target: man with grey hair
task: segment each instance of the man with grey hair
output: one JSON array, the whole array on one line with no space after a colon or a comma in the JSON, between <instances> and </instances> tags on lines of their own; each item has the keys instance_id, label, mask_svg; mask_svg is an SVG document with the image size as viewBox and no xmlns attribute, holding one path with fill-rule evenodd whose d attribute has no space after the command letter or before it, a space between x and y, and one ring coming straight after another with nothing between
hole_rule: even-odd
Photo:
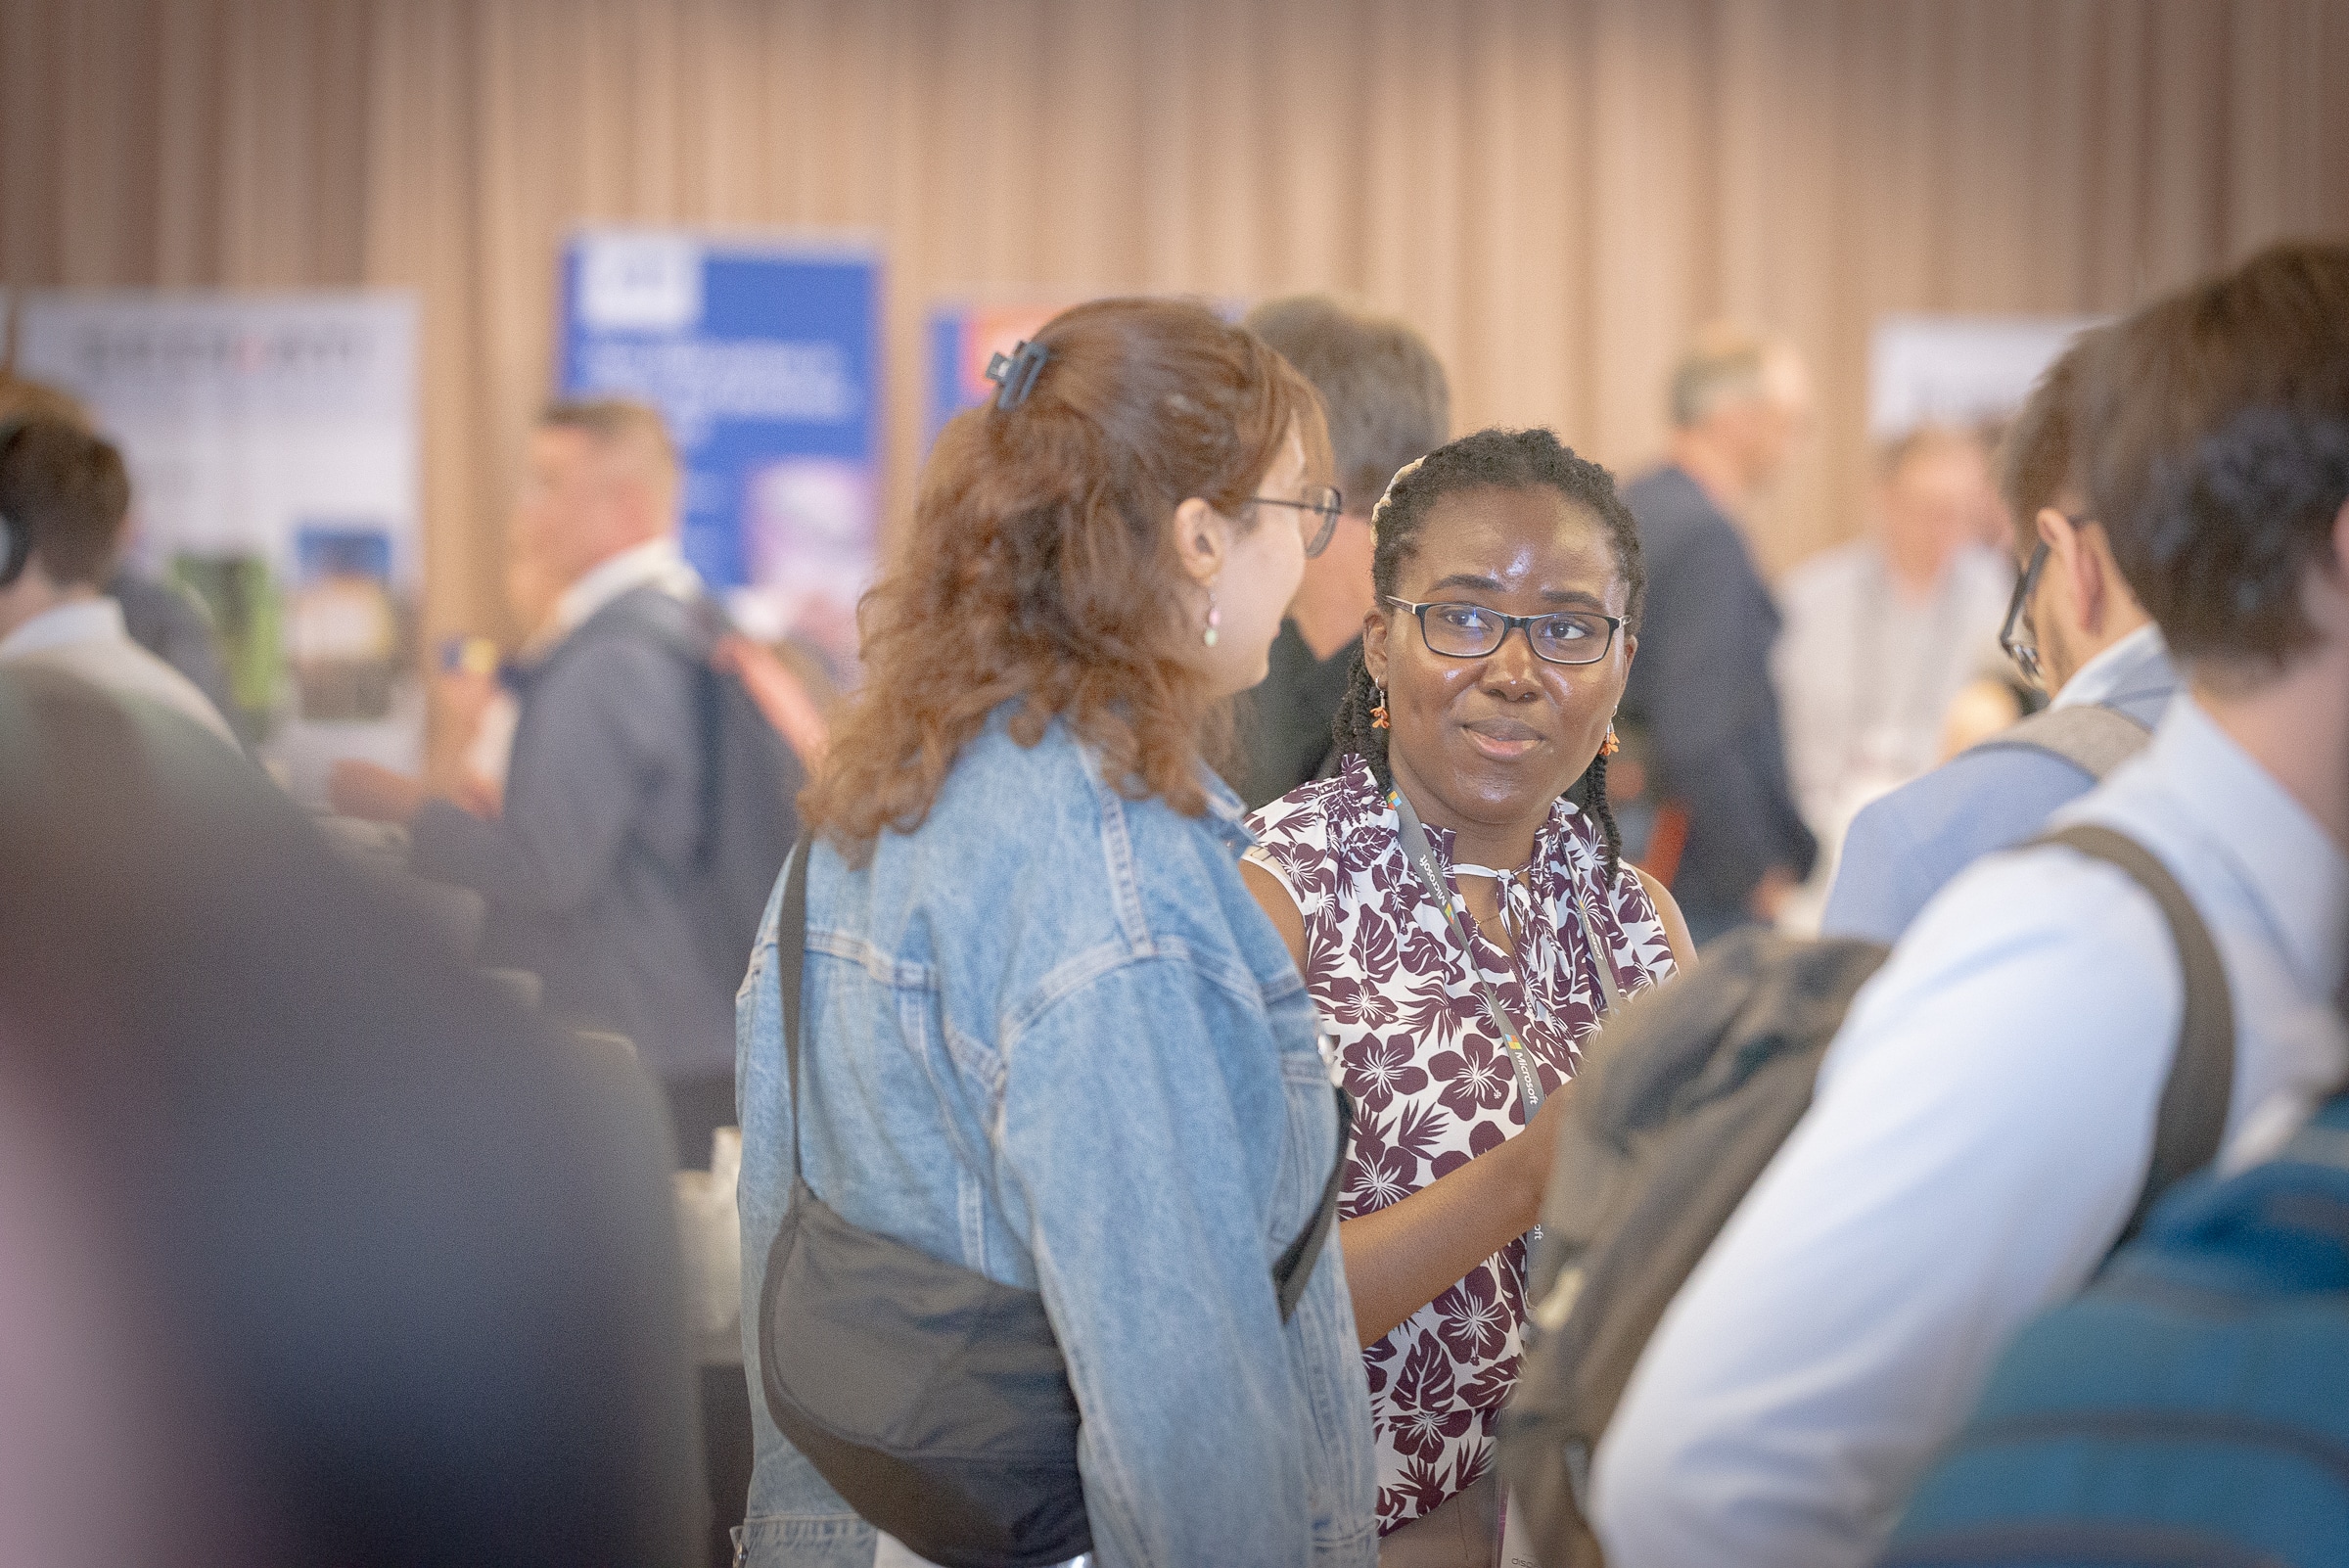
<instances>
[{"instance_id":1,"label":"man with grey hair","mask_svg":"<svg viewBox=\"0 0 2349 1568\"><path fill-rule=\"evenodd\" d=\"M1717 325L1700 334L1671 378L1673 432L1667 464L1626 487L1624 497L1639 526L1648 582L1640 651L1628 681L1622 713L1653 763L1652 798L1662 801L1645 857L1670 886L1699 943L1752 920L1774 920L1780 901L1811 873L1818 847L1796 805L1788 774L1777 701L1768 670L1780 617L1740 530L1755 501L1777 476L1807 421L1810 394L1803 363L1787 345L1734 328Z\"/></svg>"},{"instance_id":2,"label":"man with grey hair","mask_svg":"<svg viewBox=\"0 0 2349 1568\"><path fill-rule=\"evenodd\" d=\"M1271 650L1267 677L1239 702L1240 738L1245 751L1234 786L1253 810L1318 776L1333 748L1332 727L1375 598L1370 571L1375 541L1369 514L1396 471L1448 439L1450 404L1446 372L1419 333L1402 320L1372 316L1323 295L1284 298L1257 306L1245 323L1313 383L1325 408L1344 508L1324 552L1308 560L1304 578Z\"/></svg>"},{"instance_id":3,"label":"man with grey hair","mask_svg":"<svg viewBox=\"0 0 2349 1568\"><path fill-rule=\"evenodd\" d=\"M553 634L528 668L515 672L521 708L501 815L484 819L428 792L422 783L359 761L339 763L329 789L336 807L349 815L410 824L415 870L483 893L491 909L487 939L494 961L541 974L547 1009L573 1022L626 1035L667 1087L682 1159L706 1166L714 1128L733 1124L733 992L749 953L712 953L697 913L698 861L705 836L707 744L702 583L677 547L679 469L660 415L638 403L606 399L552 404L531 434L525 480L512 516L518 543L562 586L550 617Z\"/></svg>"}]
</instances>

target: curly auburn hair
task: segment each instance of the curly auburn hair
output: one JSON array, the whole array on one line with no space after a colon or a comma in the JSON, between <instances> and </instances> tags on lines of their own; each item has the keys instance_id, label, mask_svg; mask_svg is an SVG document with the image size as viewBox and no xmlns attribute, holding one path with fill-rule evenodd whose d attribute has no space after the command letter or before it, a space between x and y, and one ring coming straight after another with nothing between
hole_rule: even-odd
<instances>
[{"instance_id":1,"label":"curly auburn hair","mask_svg":"<svg viewBox=\"0 0 2349 1568\"><path fill-rule=\"evenodd\" d=\"M1249 499L1294 431L1317 478L1331 467L1324 418L1313 388L1261 339L1193 302L1127 298L1090 302L1058 315L1035 339L1049 355L1025 401L968 409L948 424L924 471L912 525L859 608L866 679L837 721L826 762L800 800L803 820L859 862L884 828L909 833L924 820L961 751L999 707L1016 702L1010 732L1019 745L1034 746L1057 717L1100 755L1103 776L1129 799L1159 798L1186 816L1206 811L1200 751L1214 697L1187 652L1200 636L1170 521L1180 502L1196 496L1246 530L1257 524Z\"/></svg>"}]
</instances>

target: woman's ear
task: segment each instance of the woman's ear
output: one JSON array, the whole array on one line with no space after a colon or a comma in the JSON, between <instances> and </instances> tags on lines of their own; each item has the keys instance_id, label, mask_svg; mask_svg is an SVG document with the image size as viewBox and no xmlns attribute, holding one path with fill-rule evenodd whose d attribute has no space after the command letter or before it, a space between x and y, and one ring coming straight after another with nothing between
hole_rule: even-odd
<instances>
[{"instance_id":1,"label":"woman's ear","mask_svg":"<svg viewBox=\"0 0 2349 1568\"><path fill-rule=\"evenodd\" d=\"M1230 524L1202 498L1193 497L1183 500L1174 511L1172 524L1176 553L1192 582L1203 586L1214 583L1227 565L1232 543Z\"/></svg>"},{"instance_id":2,"label":"woman's ear","mask_svg":"<svg viewBox=\"0 0 2349 1568\"><path fill-rule=\"evenodd\" d=\"M1386 688L1389 666L1388 658L1389 617L1384 607L1374 607L1365 617L1363 624L1363 658L1366 670L1375 684L1382 689Z\"/></svg>"}]
</instances>

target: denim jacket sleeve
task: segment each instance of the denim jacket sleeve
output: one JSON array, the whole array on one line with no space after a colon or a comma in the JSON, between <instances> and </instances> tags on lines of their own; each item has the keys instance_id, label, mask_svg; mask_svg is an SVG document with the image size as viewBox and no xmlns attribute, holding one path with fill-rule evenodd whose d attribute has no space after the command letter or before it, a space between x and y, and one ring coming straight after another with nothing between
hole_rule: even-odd
<instances>
[{"instance_id":1,"label":"denim jacket sleeve","mask_svg":"<svg viewBox=\"0 0 2349 1568\"><path fill-rule=\"evenodd\" d=\"M1097 1560L1105 1568L1201 1563L1305 1563L1313 1557L1313 1483L1302 1448L1313 1433L1268 1274L1271 1175L1287 1129L1279 1062L1260 1011L1215 985L1179 957L1156 956L1115 967L1053 1001L1010 1044L999 1138L1008 1176L1026 1201L1032 1254L1082 1415L1080 1455ZM1325 1157L1335 1143L1325 1085L1318 1091L1331 1127L1318 1142Z\"/></svg>"}]
</instances>

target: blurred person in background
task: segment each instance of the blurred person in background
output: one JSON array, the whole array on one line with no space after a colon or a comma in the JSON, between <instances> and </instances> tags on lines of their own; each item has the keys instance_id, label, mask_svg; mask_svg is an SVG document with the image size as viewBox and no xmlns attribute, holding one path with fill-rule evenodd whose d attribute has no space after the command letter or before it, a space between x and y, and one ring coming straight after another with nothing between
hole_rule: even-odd
<instances>
[{"instance_id":1,"label":"blurred person in background","mask_svg":"<svg viewBox=\"0 0 2349 1568\"><path fill-rule=\"evenodd\" d=\"M178 583L147 575L132 565L124 548L104 589L120 605L129 637L184 675L233 726L237 713L211 617L200 599ZM78 399L47 384L0 372L0 429L15 419L36 417L56 419L94 433L95 423Z\"/></svg>"},{"instance_id":2,"label":"blurred person in background","mask_svg":"<svg viewBox=\"0 0 2349 1568\"><path fill-rule=\"evenodd\" d=\"M2012 529L2008 542L2022 571L2012 595L2005 634L2031 677L2052 691L2055 710L2091 705L2109 708L2150 731L2178 690L2179 679L2161 636L2122 577L2106 530L2085 514L2084 457L2073 445L2079 366L2089 347L2086 339L2075 342L2042 378L2009 429L2003 454L2001 487ZM1950 878L1982 855L2017 844L2037 830L2053 810L2088 791L2096 780L2078 765L2042 749L2017 745L1974 749L1864 807L1852 822L1822 921L1822 935L1893 942Z\"/></svg>"},{"instance_id":3,"label":"blurred person in background","mask_svg":"<svg viewBox=\"0 0 2349 1568\"><path fill-rule=\"evenodd\" d=\"M1851 816L1863 804L1935 765L1950 706L1990 652L2015 575L2003 558L1977 543L1978 517L1996 501L1985 453L1973 433L1926 425L1892 442L1881 451L1871 501L1876 526L1869 534L1807 561L1778 584L1786 627L1774 650L1773 669L1784 710L1789 762L1806 819L1831 855Z\"/></svg>"},{"instance_id":4,"label":"blurred person in background","mask_svg":"<svg viewBox=\"0 0 2349 1568\"><path fill-rule=\"evenodd\" d=\"M1673 431L1667 464L1625 487L1622 497L1638 523L1648 580L1639 658L1631 670L1622 713L1632 759L1653 765L1644 795L1656 804L1655 826L1636 853L1672 890L1698 944L1751 921L1774 921L1786 897L1810 875L1819 850L1794 798L1769 660L1781 619L1743 534L1754 505L1777 477L1809 422L1810 392L1806 367L1789 346L1726 325L1700 332L1670 382Z\"/></svg>"},{"instance_id":5,"label":"blurred person in background","mask_svg":"<svg viewBox=\"0 0 2349 1568\"><path fill-rule=\"evenodd\" d=\"M561 586L518 539L509 551L504 589L513 623L530 629L511 654L502 654L495 641L480 634L452 639L444 647L435 695L459 739L451 799L479 817L500 815L528 672L563 635L564 627L553 613ZM820 762L826 740L826 714L838 695L821 657L794 639L770 646L730 635L721 642L761 712L809 769Z\"/></svg>"},{"instance_id":6,"label":"blurred person in background","mask_svg":"<svg viewBox=\"0 0 2349 1568\"><path fill-rule=\"evenodd\" d=\"M107 690L169 707L209 730L234 749L242 745L220 712L189 678L130 638L122 605L107 595L106 585L115 571L131 500L128 474L117 449L80 426L55 417L36 416L0 424L0 663L36 663L58 668Z\"/></svg>"},{"instance_id":7,"label":"blurred person in background","mask_svg":"<svg viewBox=\"0 0 2349 1568\"><path fill-rule=\"evenodd\" d=\"M1389 1568L1460 1568L1491 1563L1500 1526L1492 1423L1515 1387L1524 1326L1525 1233L1533 1228L1579 1054L1614 1000L1670 976L1692 958L1670 894L1626 864L1605 791L1611 724L1636 648L1642 574L1635 528L1605 470L1572 453L1547 430L1486 430L1446 444L1400 473L1375 509L1379 601L1339 719L1345 769L1259 811L1242 872L1307 979L1358 1109L1345 1178L1340 1232L1370 1388L1378 1453L1381 1562ZM1406 848L1404 803L1419 817L1451 918Z\"/></svg>"},{"instance_id":8,"label":"blurred person in background","mask_svg":"<svg viewBox=\"0 0 2349 1568\"><path fill-rule=\"evenodd\" d=\"M1589 1514L1612 1568L1736 1562L1760 1568L1854 1568L1875 1561L1922 1469L1977 1404L1994 1361L2017 1327L2085 1285L2120 1239L2144 1192L2188 1000L2179 944L2152 893L2121 868L2060 844L1984 856L1936 895L1858 997L1820 1062L1813 1103L1657 1325L1591 1463ZM2073 419L2084 508L2188 680L2142 754L2054 818L2130 837L2174 876L2219 950L2230 992L2234 1055L2216 1169L2227 1174L2271 1155L2349 1075L2349 1032L2337 1007L2349 921L2349 245L2284 245L2145 306L2089 339Z\"/></svg>"},{"instance_id":9,"label":"blurred person in background","mask_svg":"<svg viewBox=\"0 0 2349 1568\"><path fill-rule=\"evenodd\" d=\"M711 952L698 919L697 859L706 835L704 666L698 653L703 586L677 546L679 470L661 416L638 403L605 400L554 404L530 437L527 474L513 519L517 571L539 573L554 599L519 679L519 711L500 814L489 820L409 778L362 761L339 762L329 783L332 804L347 815L408 824L417 873L479 891L489 903L489 961L540 974L550 1011L631 1038L668 1087L682 1160L705 1165L714 1129L734 1124L732 996L748 952Z\"/></svg>"},{"instance_id":10,"label":"blurred person in background","mask_svg":"<svg viewBox=\"0 0 2349 1568\"><path fill-rule=\"evenodd\" d=\"M1363 622L1373 609L1371 507L1400 468L1441 445L1449 435L1450 397L1445 370L1419 334L1403 321L1366 315L1323 295L1270 300L1252 311L1245 323L1313 383L1326 410L1343 509L1325 549L1312 559L1271 649L1267 679L1238 701L1238 734L1244 761L1234 784L1252 810L1323 774L1333 752L1332 726L1361 644Z\"/></svg>"},{"instance_id":11,"label":"blurred person in background","mask_svg":"<svg viewBox=\"0 0 2349 1568\"><path fill-rule=\"evenodd\" d=\"M865 673L803 806L808 828L806 929L780 932L777 896L742 993L740 1200L748 1381L764 1388L758 1331L765 1270L798 1173L844 1221L1012 1288L1037 1292L1078 1406L1077 1456L1097 1564L1370 1564L1376 1553L1370 1409L1340 1249L1325 1236L1305 1255L1303 1294L1283 1320L1272 1265L1314 1222L1342 1147L1338 1112L1305 983L1241 878L1242 806L1203 761L1217 705L1258 682L1322 520L1305 502L1332 477L1313 387L1254 335L1190 302L1111 299L1063 312L1011 357L999 397L949 422L925 469L912 525L865 604ZM758 1458L742 1544L748 1564L865 1568L882 1547L756 1400ZM798 1078L788 1082L780 958L784 942L806 948Z\"/></svg>"},{"instance_id":12,"label":"blurred person in background","mask_svg":"<svg viewBox=\"0 0 2349 1568\"><path fill-rule=\"evenodd\" d=\"M267 1568L687 1564L700 1553L702 1516L666 1139L656 1091L634 1063L552 1032L462 962L434 924L339 857L256 769L175 712L115 700L49 669L0 667L0 1561Z\"/></svg>"}]
</instances>

